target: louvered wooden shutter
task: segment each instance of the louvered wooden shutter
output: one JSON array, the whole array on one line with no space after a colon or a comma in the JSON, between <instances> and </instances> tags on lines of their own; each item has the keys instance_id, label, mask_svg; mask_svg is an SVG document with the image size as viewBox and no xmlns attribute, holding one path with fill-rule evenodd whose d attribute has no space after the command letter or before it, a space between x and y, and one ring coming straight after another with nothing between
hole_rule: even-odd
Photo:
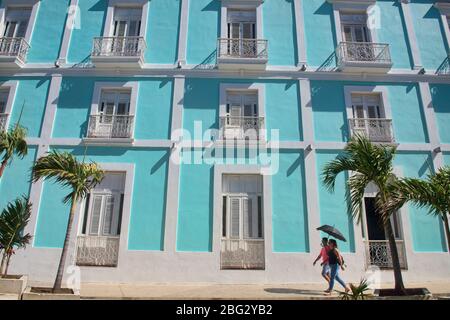
<instances>
[{"instance_id":1,"label":"louvered wooden shutter","mask_svg":"<svg viewBox=\"0 0 450 320\"><path fill-rule=\"evenodd\" d=\"M93 202L91 212L91 218L89 234L92 235L98 235L99 233L100 219L101 215L102 203L102 196L96 194L93 198Z\"/></svg>"},{"instance_id":2,"label":"louvered wooden shutter","mask_svg":"<svg viewBox=\"0 0 450 320\"><path fill-rule=\"evenodd\" d=\"M231 235L232 238L239 238L240 234L240 213L241 207L239 198L231 198L230 201L230 205Z\"/></svg>"}]
</instances>

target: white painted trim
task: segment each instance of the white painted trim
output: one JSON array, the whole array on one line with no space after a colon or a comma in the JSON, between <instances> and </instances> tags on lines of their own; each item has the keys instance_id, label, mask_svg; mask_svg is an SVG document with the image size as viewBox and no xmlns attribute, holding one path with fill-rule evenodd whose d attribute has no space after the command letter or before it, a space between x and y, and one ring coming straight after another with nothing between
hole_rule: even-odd
<instances>
[{"instance_id":1,"label":"white painted trim","mask_svg":"<svg viewBox=\"0 0 450 320\"><path fill-rule=\"evenodd\" d=\"M425 119L425 123L427 131L430 144L433 149L437 148L440 143L440 139L438 130L438 126L436 120L436 116L434 110L429 84L425 82L419 82L419 94L421 101L420 101L422 106ZM434 155L435 168L439 168L443 163L442 153L438 154L431 153Z\"/></svg>"},{"instance_id":2,"label":"white painted trim","mask_svg":"<svg viewBox=\"0 0 450 320\"><path fill-rule=\"evenodd\" d=\"M262 176L263 190L263 212L265 259L265 270L270 269L272 264L275 259L273 259L272 238L272 180L271 176L263 174L264 170L260 166L248 165L224 165L214 165L214 171L213 194L213 226L212 245L213 251L216 261L217 269L220 270L220 259L222 232L222 208L223 204L222 193L222 179L224 174L234 174L239 175L254 174ZM247 273L250 271L244 270L240 270L235 273L238 275L242 272Z\"/></svg>"},{"instance_id":3,"label":"white painted trim","mask_svg":"<svg viewBox=\"0 0 450 320\"><path fill-rule=\"evenodd\" d=\"M344 86L344 91L346 108L347 120L353 119L352 100L351 95L356 93L361 94L380 94L380 100L384 116L387 119L392 119L392 112L391 106L389 102L388 95L388 88L385 86Z\"/></svg>"},{"instance_id":4,"label":"white painted trim","mask_svg":"<svg viewBox=\"0 0 450 320\"><path fill-rule=\"evenodd\" d=\"M62 76L56 74L52 76L50 83L47 99L44 116L43 123L42 121L41 137L45 140L51 138L54 125L55 117L57 111L57 107L62 81Z\"/></svg>"},{"instance_id":5,"label":"white painted trim","mask_svg":"<svg viewBox=\"0 0 450 320\"><path fill-rule=\"evenodd\" d=\"M40 4L40 0L3 0L0 7L0 30L4 31L3 30L4 20L6 16L6 8L11 7L25 7L23 6L31 7L31 12L24 40L29 44L31 44L31 40L39 8Z\"/></svg>"},{"instance_id":6,"label":"white painted trim","mask_svg":"<svg viewBox=\"0 0 450 320\"><path fill-rule=\"evenodd\" d=\"M227 25L228 9L256 9L256 39L263 39L263 23L262 4L265 0L222 0L221 15L221 28L220 32L221 38L228 38L227 29Z\"/></svg>"},{"instance_id":7,"label":"white painted trim","mask_svg":"<svg viewBox=\"0 0 450 320\"><path fill-rule=\"evenodd\" d=\"M298 68L301 68L302 66L307 64L307 56L305 30L304 19L303 4L303 0L294 0L295 19L296 33L296 40L298 60L297 65Z\"/></svg>"},{"instance_id":8,"label":"white painted trim","mask_svg":"<svg viewBox=\"0 0 450 320\"><path fill-rule=\"evenodd\" d=\"M265 100L265 84L259 83L220 83L219 112L219 117L222 117L226 115L227 95L227 91L246 91L250 90L257 91L258 99L258 116L264 119L263 123L261 127L263 133L261 137L262 141L267 141L266 123Z\"/></svg>"},{"instance_id":9,"label":"white painted trim","mask_svg":"<svg viewBox=\"0 0 450 320\"><path fill-rule=\"evenodd\" d=\"M312 105L311 96L311 92L310 83L309 79L300 79L299 82L300 97L301 113L301 120L303 131L303 140L308 144L312 144L314 141L314 122Z\"/></svg>"},{"instance_id":10,"label":"white painted trim","mask_svg":"<svg viewBox=\"0 0 450 320\"><path fill-rule=\"evenodd\" d=\"M182 129L183 105L185 80L184 77L178 77L174 79L173 99L171 127L171 141L173 144L170 149L170 157L168 165L167 184L167 189L165 202L166 204L165 223L164 242L164 250L168 252L175 252L176 250L177 227L178 219L179 197L180 171L180 166L179 161L181 148L178 148L177 143L181 137L177 136L177 129Z\"/></svg>"},{"instance_id":11,"label":"white painted trim","mask_svg":"<svg viewBox=\"0 0 450 320\"><path fill-rule=\"evenodd\" d=\"M9 128L9 126L10 122L16 95L17 90L19 83L19 81L10 81L12 80L4 82L0 82L0 89L4 89L8 90L8 94L7 101L5 108L5 112L3 113L8 114L8 116L6 122L5 128Z\"/></svg>"},{"instance_id":12,"label":"white painted trim","mask_svg":"<svg viewBox=\"0 0 450 320\"><path fill-rule=\"evenodd\" d=\"M122 7L139 8L140 6L142 10L141 25L140 36L146 39L148 24L149 0L109 0L104 29L103 37L109 37L113 36L113 30L112 26L114 17L114 11L116 6Z\"/></svg>"},{"instance_id":13,"label":"white painted trim","mask_svg":"<svg viewBox=\"0 0 450 320\"><path fill-rule=\"evenodd\" d=\"M69 6L64 32L60 52L59 57L57 61L60 66L67 63L67 57L70 45L73 27L75 22L77 18L76 15L80 13L78 9L78 0L71 0Z\"/></svg>"},{"instance_id":14,"label":"white painted trim","mask_svg":"<svg viewBox=\"0 0 450 320\"><path fill-rule=\"evenodd\" d=\"M186 65L186 61L187 39L188 28L189 14L189 6L190 0L181 0L180 17L179 27L178 44L178 52L177 56L178 64L182 67Z\"/></svg>"},{"instance_id":15,"label":"white painted trim","mask_svg":"<svg viewBox=\"0 0 450 320\"><path fill-rule=\"evenodd\" d=\"M423 66L421 61L421 57L413 22L412 14L411 13L409 4L409 0L397 0L401 7L403 14L408 41L410 48L413 61L413 70L420 70Z\"/></svg>"}]
</instances>

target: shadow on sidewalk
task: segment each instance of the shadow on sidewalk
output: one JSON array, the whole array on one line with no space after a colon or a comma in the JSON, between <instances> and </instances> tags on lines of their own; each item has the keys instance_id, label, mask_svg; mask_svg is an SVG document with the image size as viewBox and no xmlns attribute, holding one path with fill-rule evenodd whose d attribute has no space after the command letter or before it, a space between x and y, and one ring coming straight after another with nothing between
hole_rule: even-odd
<instances>
[{"instance_id":1,"label":"shadow on sidewalk","mask_svg":"<svg viewBox=\"0 0 450 320\"><path fill-rule=\"evenodd\" d=\"M324 296L324 292L315 290L305 290L299 289L281 288L267 288L263 290L269 293L288 294L306 295L309 296L319 296L323 297Z\"/></svg>"}]
</instances>

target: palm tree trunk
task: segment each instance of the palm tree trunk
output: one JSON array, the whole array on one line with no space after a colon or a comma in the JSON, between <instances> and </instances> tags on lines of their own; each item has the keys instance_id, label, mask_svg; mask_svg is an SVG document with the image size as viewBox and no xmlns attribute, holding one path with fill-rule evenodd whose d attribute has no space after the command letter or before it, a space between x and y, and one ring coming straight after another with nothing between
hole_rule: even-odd
<instances>
[{"instance_id":1,"label":"palm tree trunk","mask_svg":"<svg viewBox=\"0 0 450 320\"><path fill-rule=\"evenodd\" d=\"M56 278L53 287L52 292L54 293L62 288L62 282L66 260L68 252L69 245L71 234L73 219L74 217L77 198L75 195L72 196L70 212L68 221L64 243L60 259Z\"/></svg>"},{"instance_id":2,"label":"palm tree trunk","mask_svg":"<svg viewBox=\"0 0 450 320\"><path fill-rule=\"evenodd\" d=\"M447 241L447 248L450 254L450 228L447 213L444 212L442 216L442 218L444 222L446 235Z\"/></svg>"},{"instance_id":3,"label":"palm tree trunk","mask_svg":"<svg viewBox=\"0 0 450 320\"><path fill-rule=\"evenodd\" d=\"M388 239L394 273L395 289L396 293L402 295L406 295L406 292L402 276L401 269L398 252L396 243L390 219L384 225L386 235Z\"/></svg>"},{"instance_id":4,"label":"palm tree trunk","mask_svg":"<svg viewBox=\"0 0 450 320\"><path fill-rule=\"evenodd\" d=\"M0 265L0 277L3 277L4 274L3 269L4 271L4 267L6 260L6 250L3 251L2 259Z\"/></svg>"},{"instance_id":5,"label":"palm tree trunk","mask_svg":"<svg viewBox=\"0 0 450 320\"><path fill-rule=\"evenodd\" d=\"M6 160L8 159L6 159L2 161L0 168L0 178L1 178L3 174L6 167L8 161Z\"/></svg>"},{"instance_id":6,"label":"palm tree trunk","mask_svg":"<svg viewBox=\"0 0 450 320\"><path fill-rule=\"evenodd\" d=\"M13 253L7 255L7 256L5 269L3 275L3 277L6 277L8 273L9 263L10 265L10 259L12 254Z\"/></svg>"}]
</instances>

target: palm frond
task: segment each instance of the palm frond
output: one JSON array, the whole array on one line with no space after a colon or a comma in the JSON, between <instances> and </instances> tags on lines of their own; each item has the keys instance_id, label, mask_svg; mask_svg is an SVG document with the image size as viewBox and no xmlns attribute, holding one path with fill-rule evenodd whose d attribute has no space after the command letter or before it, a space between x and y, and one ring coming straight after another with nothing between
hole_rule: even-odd
<instances>
[{"instance_id":1,"label":"palm frond","mask_svg":"<svg viewBox=\"0 0 450 320\"><path fill-rule=\"evenodd\" d=\"M6 208L0 213L0 244L5 249L23 248L30 243L31 238L31 234L23 234L24 229L30 220L31 212L31 204L26 197L22 197L8 204Z\"/></svg>"},{"instance_id":2,"label":"palm frond","mask_svg":"<svg viewBox=\"0 0 450 320\"><path fill-rule=\"evenodd\" d=\"M16 153L21 159L27 155L28 149L26 141L27 131L23 126L17 125L12 130L8 131L7 130L0 132L0 155L2 155L2 161L7 161Z\"/></svg>"}]
</instances>

